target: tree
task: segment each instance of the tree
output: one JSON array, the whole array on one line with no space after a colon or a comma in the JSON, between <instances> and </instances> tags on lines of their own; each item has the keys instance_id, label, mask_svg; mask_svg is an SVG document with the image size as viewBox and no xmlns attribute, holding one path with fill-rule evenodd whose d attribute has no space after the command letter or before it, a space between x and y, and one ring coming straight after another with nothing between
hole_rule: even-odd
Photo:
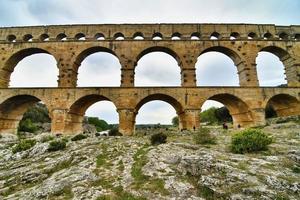
<instances>
[{"instance_id":1,"label":"tree","mask_svg":"<svg viewBox=\"0 0 300 200\"><path fill-rule=\"evenodd\" d=\"M88 122L89 124L93 124L96 127L97 131L101 131L108 130L110 128L109 124L105 121L100 119L97 117L88 117Z\"/></svg>"},{"instance_id":2,"label":"tree","mask_svg":"<svg viewBox=\"0 0 300 200\"><path fill-rule=\"evenodd\" d=\"M173 126L177 127L179 125L179 121L178 116L176 116L172 118L172 122Z\"/></svg>"},{"instance_id":3,"label":"tree","mask_svg":"<svg viewBox=\"0 0 300 200\"><path fill-rule=\"evenodd\" d=\"M212 107L200 113L200 118L201 122L216 123L218 122L218 120L215 114L215 113L217 109L218 108Z\"/></svg>"}]
</instances>

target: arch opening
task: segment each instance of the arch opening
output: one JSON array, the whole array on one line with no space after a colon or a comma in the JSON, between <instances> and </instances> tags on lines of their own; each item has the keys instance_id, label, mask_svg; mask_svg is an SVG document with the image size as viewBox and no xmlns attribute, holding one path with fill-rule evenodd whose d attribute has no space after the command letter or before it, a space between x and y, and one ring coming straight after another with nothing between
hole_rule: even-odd
<instances>
[{"instance_id":1,"label":"arch opening","mask_svg":"<svg viewBox=\"0 0 300 200\"><path fill-rule=\"evenodd\" d=\"M288 94L279 94L270 98L267 102L265 108L265 114L266 118L277 117L297 116L299 116L300 114L300 101L295 97Z\"/></svg>"},{"instance_id":2,"label":"arch opening","mask_svg":"<svg viewBox=\"0 0 300 200\"><path fill-rule=\"evenodd\" d=\"M147 49L140 54L137 58L137 64L135 70L135 85L138 86L180 86L180 73L181 69L178 63L179 59L177 55L172 50L165 48L156 47Z\"/></svg>"},{"instance_id":3,"label":"arch opening","mask_svg":"<svg viewBox=\"0 0 300 200\"><path fill-rule=\"evenodd\" d=\"M273 37L274 36L270 33L268 32L264 34L263 37L264 40L272 39Z\"/></svg>"},{"instance_id":4,"label":"arch opening","mask_svg":"<svg viewBox=\"0 0 300 200\"><path fill-rule=\"evenodd\" d=\"M161 33L157 32L152 35L152 40L162 40L163 39L163 35Z\"/></svg>"},{"instance_id":5,"label":"arch opening","mask_svg":"<svg viewBox=\"0 0 300 200\"><path fill-rule=\"evenodd\" d=\"M110 49L100 47L91 48L86 50L79 55L75 64L79 66L74 67L78 70L78 76L77 85L81 87L86 86L90 87L107 86L120 86L121 78L121 65L118 58L116 56Z\"/></svg>"},{"instance_id":6,"label":"arch opening","mask_svg":"<svg viewBox=\"0 0 300 200\"><path fill-rule=\"evenodd\" d=\"M34 41L33 40L33 36L31 34L27 34L23 36L23 41L30 42Z\"/></svg>"},{"instance_id":7,"label":"arch opening","mask_svg":"<svg viewBox=\"0 0 300 200\"><path fill-rule=\"evenodd\" d=\"M72 104L69 110L66 122L65 132L73 134L86 132L93 133L107 130L118 126L119 117L117 111L115 104L111 100L104 96L100 95L89 95L80 98L76 102ZM89 129L88 124L93 127Z\"/></svg>"},{"instance_id":8,"label":"arch opening","mask_svg":"<svg viewBox=\"0 0 300 200\"><path fill-rule=\"evenodd\" d=\"M200 38L201 36L199 32L195 32L191 34L191 40L200 40Z\"/></svg>"},{"instance_id":9,"label":"arch opening","mask_svg":"<svg viewBox=\"0 0 300 200\"><path fill-rule=\"evenodd\" d=\"M217 32L213 32L210 36L210 40L217 40L221 38L221 35Z\"/></svg>"},{"instance_id":10,"label":"arch opening","mask_svg":"<svg viewBox=\"0 0 300 200\"><path fill-rule=\"evenodd\" d=\"M31 48L29 49L25 49L18 52L12 55L5 64L3 70L3 74L5 74L6 81L3 86L20 87L57 87L57 80L59 72L57 66L57 62L54 56L45 50L36 48Z\"/></svg>"},{"instance_id":11,"label":"arch opening","mask_svg":"<svg viewBox=\"0 0 300 200\"><path fill-rule=\"evenodd\" d=\"M234 128L241 127L247 127L252 125L253 123L253 118L249 108L247 104L242 100L240 98L233 95L224 93L225 94L220 94L214 95L208 98L206 102L208 102L203 104L201 109L208 110L208 108L213 106L221 108L219 111L212 110L213 112L217 112L219 114L215 114L216 119L220 118L221 119L226 119L222 122L221 120L220 123L228 122L225 120L229 120L228 121L232 118L233 126ZM201 122L201 117L200 120Z\"/></svg>"},{"instance_id":12,"label":"arch opening","mask_svg":"<svg viewBox=\"0 0 300 200\"><path fill-rule=\"evenodd\" d=\"M257 39L257 34L253 32L250 32L248 35L248 39L251 40L253 39Z\"/></svg>"},{"instance_id":13,"label":"arch opening","mask_svg":"<svg viewBox=\"0 0 300 200\"><path fill-rule=\"evenodd\" d=\"M85 34L81 33L79 33L75 35L75 39L78 40L82 41L86 40Z\"/></svg>"},{"instance_id":14,"label":"arch opening","mask_svg":"<svg viewBox=\"0 0 300 200\"><path fill-rule=\"evenodd\" d=\"M12 42L16 42L16 36L14 35L8 35L7 37L7 41Z\"/></svg>"},{"instance_id":15,"label":"arch opening","mask_svg":"<svg viewBox=\"0 0 300 200\"><path fill-rule=\"evenodd\" d=\"M66 41L67 39L67 35L63 33L61 33L57 35L56 39L60 41Z\"/></svg>"},{"instance_id":16,"label":"arch opening","mask_svg":"<svg viewBox=\"0 0 300 200\"><path fill-rule=\"evenodd\" d=\"M232 32L230 35L230 40L235 40L240 38L240 34L237 32Z\"/></svg>"},{"instance_id":17,"label":"arch opening","mask_svg":"<svg viewBox=\"0 0 300 200\"><path fill-rule=\"evenodd\" d=\"M96 33L94 37L96 40L105 40L105 38L104 34L100 33Z\"/></svg>"},{"instance_id":18,"label":"arch opening","mask_svg":"<svg viewBox=\"0 0 300 200\"><path fill-rule=\"evenodd\" d=\"M256 59L257 69L258 79L260 84L258 85L263 86L287 86L287 82L285 72L285 68L284 63L280 60L283 60L288 61L290 58L289 54L284 50L280 48L274 46L270 46L262 49L261 50L258 54Z\"/></svg>"},{"instance_id":19,"label":"arch opening","mask_svg":"<svg viewBox=\"0 0 300 200\"><path fill-rule=\"evenodd\" d=\"M133 35L133 39L136 40L144 40L144 37L143 33L139 32L137 32Z\"/></svg>"},{"instance_id":20,"label":"arch opening","mask_svg":"<svg viewBox=\"0 0 300 200\"><path fill-rule=\"evenodd\" d=\"M299 41L300 39L300 34L295 34L294 37L295 40Z\"/></svg>"},{"instance_id":21,"label":"arch opening","mask_svg":"<svg viewBox=\"0 0 300 200\"><path fill-rule=\"evenodd\" d=\"M49 37L50 38L48 34L43 34L41 35L40 36L40 41L49 41Z\"/></svg>"},{"instance_id":22,"label":"arch opening","mask_svg":"<svg viewBox=\"0 0 300 200\"><path fill-rule=\"evenodd\" d=\"M180 103L174 98L170 96L162 94L153 94L143 99L136 105L135 110L136 127L139 133L141 131L145 133L145 130L152 128L156 128L156 129L160 128L164 129L172 127L172 120L176 115L179 120L179 124L178 125L180 129L184 127L184 123L183 109ZM161 115L162 112L165 115ZM177 127L174 128L177 129Z\"/></svg>"},{"instance_id":23,"label":"arch opening","mask_svg":"<svg viewBox=\"0 0 300 200\"><path fill-rule=\"evenodd\" d=\"M46 105L42 103L40 99L34 96L28 95L19 95L17 96L11 97L6 100L0 104L0 133L8 133L17 134L18 130L20 133L29 132L33 133L40 132L51 132L50 126L45 126L48 128L43 128L45 123L52 123L49 114L48 109ZM38 113L40 115L32 115L31 112Z\"/></svg>"},{"instance_id":24,"label":"arch opening","mask_svg":"<svg viewBox=\"0 0 300 200\"><path fill-rule=\"evenodd\" d=\"M287 33L283 32L279 34L279 39L282 40L288 40L289 39L289 35Z\"/></svg>"},{"instance_id":25,"label":"arch opening","mask_svg":"<svg viewBox=\"0 0 300 200\"><path fill-rule=\"evenodd\" d=\"M172 34L171 39L172 40L181 40L181 34L178 32L176 32Z\"/></svg>"},{"instance_id":26,"label":"arch opening","mask_svg":"<svg viewBox=\"0 0 300 200\"><path fill-rule=\"evenodd\" d=\"M121 33L119 32L115 34L114 37L115 40L124 40L125 38L125 36Z\"/></svg>"},{"instance_id":27,"label":"arch opening","mask_svg":"<svg viewBox=\"0 0 300 200\"><path fill-rule=\"evenodd\" d=\"M233 51L227 48L223 47L213 47L208 49L207 49L201 53L197 60L196 65L196 77L198 86L239 86L239 78L237 68L235 63L240 63L240 57ZM215 79L211 79L212 76Z\"/></svg>"}]
</instances>

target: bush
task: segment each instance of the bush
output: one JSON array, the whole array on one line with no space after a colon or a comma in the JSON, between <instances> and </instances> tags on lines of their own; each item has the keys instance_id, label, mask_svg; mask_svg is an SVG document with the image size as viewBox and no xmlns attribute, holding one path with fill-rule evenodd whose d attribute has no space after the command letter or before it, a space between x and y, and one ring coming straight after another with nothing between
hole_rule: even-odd
<instances>
[{"instance_id":1,"label":"bush","mask_svg":"<svg viewBox=\"0 0 300 200\"><path fill-rule=\"evenodd\" d=\"M150 139L152 145L157 145L162 144L167 142L167 135L163 133L158 133L153 135L152 135Z\"/></svg>"},{"instance_id":2,"label":"bush","mask_svg":"<svg viewBox=\"0 0 300 200\"><path fill-rule=\"evenodd\" d=\"M110 130L109 131L108 135L111 136L122 136L122 135L118 130L117 128L113 128Z\"/></svg>"},{"instance_id":3,"label":"bush","mask_svg":"<svg viewBox=\"0 0 300 200\"><path fill-rule=\"evenodd\" d=\"M231 145L231 151L235 153L243 153L261 151L266 150L268 149L268 145L272 143L272 138L266 135L262 130L258 129L247 129L245 130L240 132L232 136Z\"/></svg>"},{"instance_id":4,"label":"bush","mask_svg":"<svg viewBox=\"0 0 300 200\"><path fill-rule=\"evenodd\" d=\"M102 120L97 117L88 117L88 123L91 124L95 126L97 131L101 131L109 129L109 125L106 121Z\"/></svg>"},{"instance_id":5,"label":"bush","mask_svg":"<svg viewBox=\"0 0 300 200\"><path fill-rule=\"evenodd\" d=\"M21 140L14 148L13 146L12 152L15 153L27 150L31 148L36 144L36 140L32 139L28 139L26 140Z\"/></svg>"},{"instance_id":6,"label":"bush","mask_svg":"<svg viewBox=\"0 0 300 200\"><path fill-rule=\"evenodd\" d=\"M51 141L48 148L48 151L56 151L65 149L66 145L66 142L62 140L53 140L55 141Z\"/></svg>"},{"instance_id":7,"label":"bush","mask_svg":"<svg viewBox=\"0 0 300 200\"><path fill-rule=\"evenodd\" d=\"M71 139L72 141L76 141L81 140L87 138L87 135L82 134L78 134L76 135L72 138Z\"/></svg>"},{"instance_id":8,"label":"bush","mask_svg":"<svg viewBox=\"0 0 300 200\"><path fill-rule=\"evenodd\" d=\"M28 118L28 119L20 121L18 129L19 132L28 132L33 133L37 131L37 129L38 129L36 125L32 123L31 119Z\"/></svg>"},{"instance_id":9,"label":"bush","mask_svg":"<svg viewBox=\"0 0 300 200\"><path fill-rule=\"evenodd\" d=\"M216 137L210 133L210 129L206 128L201 128L195 133L193 138L196 144L216 144Z\"/></svg>"}]
</instances>

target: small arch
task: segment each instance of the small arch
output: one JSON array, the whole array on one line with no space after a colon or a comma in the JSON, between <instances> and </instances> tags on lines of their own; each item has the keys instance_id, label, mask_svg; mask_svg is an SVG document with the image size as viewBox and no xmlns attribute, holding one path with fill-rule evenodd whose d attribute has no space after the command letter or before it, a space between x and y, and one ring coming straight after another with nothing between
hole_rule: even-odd
<instances>
[{"instance_id":1,"label":"small arch","mask_svg":"<svg viewBox=\"0 0 300 200\"><path fill-rule=\"evenodd\" d=\"M213 32L210 36L210 40L216 40L221 39L221 35L217 32Z\"/></svg>"},{"instance_id":2,"label":"small arch","mask_svg":"<svg viewBox=\"0 0 300 200\"><path fill-rule=\"evenodd\" d=\"M178 32L176 32L172 34L171 39L172 40L181 40L181 34Z\"/></svg>"},{"instance_id":3,"label":"small arch","mask_svg":"<svg viewBox=\"0 0 300 200\"><path fill-rule=\"evenodd\" d=\"M117 40L124 40L125 38L124 34L123 34L120 32L114 34L114 39Z\"/></svg>"},{"instance_id":4,"label":"small arch","mask_svg":"<svg viewBox=\"0 0 300 200\"><path fill-rule=\"evenodd\" d=\"M81 33L77 33L75 36L76 41L77 40L82 40L80 41L86 40L85 35L86 34Z\"/></svg>"},{"instance_id":5,"label":"small arch","mask_svg":"<svg viewBox=\"0 0 300 200\"><path fill-rule=\"evenodd\" d=\"M135 40L144 40L144 36L143 33L139 32L135 32L137 33L134 33L133 38Z\"/></svg>"},{"instance_id":6,"label":"small arch","mask_svg":"<svg viewBox=\"0 0 300 200\"><path fill-rule=\"evenodd\" d=\"M240 34L237 32L232 32L230 35L230 40L235 40L240 38Z\"/></svg>"},{"instance_id":7,"label":"small arch","mask_svg":"<svg viewBox=\"0 0 300 200\"><path fill-rule=\"evenodd\" d=\"M263 39L268 40L268 39L272 39L273 37L274 36L270 33L268 32L263 35Z\"/></svg>"},{"instance_id":8,"label":"small arch","mask_svg":"<svg viewBox=\"0 0 300 200\"><path fill-rule=\"evenodd\" d=\"M195 32L191 34L191 40L200 40L201 34L199 32Z\"/></svg>"},{"instance_id":9,"label":"small arch","mask_svg":"<svg viewBox=\"0 0 300 200\"><path fill-rule=\"evenodd\" d=\"M300 33L296 33L295 35L294 33L294 39L298 41L300 41Z\"/></svg>"},{"instance_id":10,"label":"small arch","mask_svg":"<svg viewBox=\"0 0 300 200\"><path fill-rule=\"evenodd\" d=\"M66 41L67 39L67 35L65 33L61 33L57 35L56 39L60 41Z\"/></svg>"},{"instance_id":11,"label":"small arch","mask_svg":"<svg viewBox=\"0 0 300 200\"><path fill-rule=\"evenodd\" d=\"M104 34L100 33L96 33L94 37L96 40L105 40L105 38Z\"/></svg>"},{"instance_id":12,"label":"small arch","mask_svg":"<svg viewBox=\"0 0 300 200\"><path fill-rule=\"evenodd\" d=\"M44 33L45 34L41 34L40 37L40 41L49 41L49 37L50 38L48 34Z\"/></svg>"},{"instance_id":13,"label":"small arch","mask_svg":"<svg viewBox=\"0 0 300 200\"><path fill-rule=\"evenodd\" d=\"M16 42L16 36L11 34L12 35L8 35L7 37L7 41L12 42Z\"/></svg>"},{"instance_id":14,"label":"small arch","mask_svg":"<svg viewBox=\"0 0 300 200\"><path fill-rule=\"evenodd\" d=\"M157 32L152 35L152 40L162 40L163 39L163 35L161 33Z\"/></svg>"},{"instance_id":15,"label":"small arch","mask_svg":"<svg viewBox=\"0 0 300 200\"><path fill-rule=\"evenodd\" d=\"M253 32L250 32L248 35L248 39L250 40L255 39L257 38L257 34Z\"/></svg>"},{"instance_id":16,"label":"small arch","mask_svg":"<svg viewBox=\"0 0 300 200\"><path fill-rule=\"evenodd\" d=\"M287 33L283 32L279 34L279 39L282 40L288 40L289 39L289 35Z\"/></svg>"},{"instance_id":17,"label":"small arch","mask_svg":"<svg viewBox=\"0 0 300 200\"><path fill-rule=\"evenodd\" d=\"M30 42L32 42L33 38L34 37L30 34L27 34L23 36L23 41Z\"/></svg>"},{"instance_id":18,"label":"small arch","mask_svg":"<svg viewBox=\"0 0 300 200\"><path fill-rule=\"evenodd\" d=\"M294 116L300 115L300 101L295 97L289 94L277 94L273 96L266 102L265 107L270 106L273 108L276 113L276 115L279 117Z\"/></svg>"}]
</instances>

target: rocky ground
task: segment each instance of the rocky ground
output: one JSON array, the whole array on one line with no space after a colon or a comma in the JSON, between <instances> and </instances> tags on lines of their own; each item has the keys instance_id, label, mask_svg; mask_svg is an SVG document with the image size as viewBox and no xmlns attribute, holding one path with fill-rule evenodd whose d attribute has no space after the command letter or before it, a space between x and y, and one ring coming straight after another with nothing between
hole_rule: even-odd
<instances>
[{"instance_id":1,"label":"rocky ground","mask_svg":"<svg viewBox=\"0 0 300 200\"><path fill-rule=\"evenodd\" d=\"M48 153L49 142L40 142L46 134L35 136L38 142L31 149L13 154L12 149L17 141L12 135L4 135L0 140L0 199L95 199L99 200L110 199L126 199L130 200L141 199L196 199L300 199L300 124L290 122L264 127L265 131L274 137L275 141L270 146L268 151L252 154L234 154L230 152L229 147L231 136L235 131L231 130L225 131L214 127L213 131L217 136L217 145L196 145L193 140L192 133L180 133L169 131L168 143L155 146L149 145L149 136L119 137L98 137L92 136L79 141L68 141L66 149Z\"/></svg>"}]
</instances>

